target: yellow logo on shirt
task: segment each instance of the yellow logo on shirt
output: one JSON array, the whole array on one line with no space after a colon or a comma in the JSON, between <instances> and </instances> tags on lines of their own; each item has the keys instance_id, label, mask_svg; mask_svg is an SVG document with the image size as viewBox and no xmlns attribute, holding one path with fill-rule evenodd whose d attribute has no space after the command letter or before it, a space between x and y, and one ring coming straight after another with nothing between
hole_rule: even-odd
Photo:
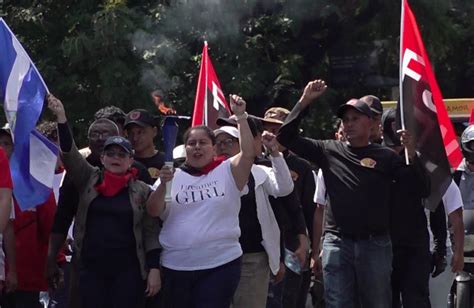
<instances>
[{"instance_id":1,"label":"yellow logo on shirt","mask_svg":"<svg viewBox=\"0 0 474 308\"><path fill-rule=\"evenodd\" d=\"M149 169L148 167L148 171L151 177L151 178L156 179L158 178L160 174L160 170L154 167L150 167Z\"/></svg>"},{"instance_id":2,"label":"yellow logo on shirt","mask_svg":"<svg viewBox=\"0 0 474 308\"><path fill-rule=\"evenodd\" d=\"M374 168L376 164L376 161L370 158L363 158L360 162L361 165L365 167L372 168Z\"/></svg>"}]
</instances>

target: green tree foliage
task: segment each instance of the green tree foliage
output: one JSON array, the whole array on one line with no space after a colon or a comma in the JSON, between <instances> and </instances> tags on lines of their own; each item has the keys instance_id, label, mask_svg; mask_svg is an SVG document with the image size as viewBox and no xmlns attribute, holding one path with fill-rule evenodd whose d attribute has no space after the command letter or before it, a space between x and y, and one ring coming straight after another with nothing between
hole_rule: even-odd
<instances>
[{"instance_id":1,"label":"green tree foliage","mask_svg":"<svg viewBox=\"0 0 474 308\"><path fill-rule=\"evenodd\" d=\"M209 52L225 93L239 93L247 99L250 111L260 116L268 106L283 106L291 108L308 80L318 77L324 78L331 88L319 103L314 116L306 122L305 132L327 138L332 135L335 108L347 99L371 93L386 99L393 99L392 88L398 85L399 30L400 1L382 0L248 0L236 1L214 0L117 0L95 1L90 0L36 1L5 0L0 2L2 15L22 42L41 72L51 91L65 102L71 120L82 132L95 111L105 105L116 105L127 111L138 107L154 110L150 95L151 90L161 89L169 103L182 114L191 114L204 39L209 42ZM474 70L474 2L467 0L410 0L429 54L445 97L473 96Z\"/></svg>"}]
</instances>

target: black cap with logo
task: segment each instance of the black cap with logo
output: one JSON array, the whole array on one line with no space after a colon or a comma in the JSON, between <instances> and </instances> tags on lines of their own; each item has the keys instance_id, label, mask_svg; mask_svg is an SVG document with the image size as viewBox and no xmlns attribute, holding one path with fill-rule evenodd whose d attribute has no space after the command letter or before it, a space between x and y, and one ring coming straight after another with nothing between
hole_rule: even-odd
<instances>
[{"instance_id":1,"label":"black cap with logo","mask_svg":"<svg viewBox=\"0 0 474 308\"><path fill-rule=\"evenodd\" d=\"M343 118L342 117L346 111L350 108L355 109L359 112L371 118L373 117L373 114L368 104L364 102L361 100L356 99L352 99L347 102L339 107L337 111L337 115L339 118Z\"/></svg>"},{"instance_id":2,"label":"black cap with logo","mask_svg":"<svg viewBox=\"0 0 474 308\"><path fill-rule=\"evenodd\" d=\"M127 114L125 119L124 128L125 128L130 124L136 124L142 127L153 127L157 126L157 119L148 111L144 109L134 109Z\"/></svg>"}]
</instances>

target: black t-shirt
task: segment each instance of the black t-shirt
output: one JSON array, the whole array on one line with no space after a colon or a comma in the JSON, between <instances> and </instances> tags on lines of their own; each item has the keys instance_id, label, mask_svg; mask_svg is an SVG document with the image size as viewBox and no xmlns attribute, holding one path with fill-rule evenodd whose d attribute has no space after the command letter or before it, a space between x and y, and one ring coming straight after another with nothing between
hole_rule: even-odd
<instances>
[{"instance_id":1,"label":"black t-shirt","mask_svg":"<svg viewBox=\"0 0 474 308\"><path fill-rule=\"evenodd\" d=\"M427 227L427 219L422 197L418 194L410 194L404 191L404 187L401 182L395 181L393 185L392 202L390 216L390 228L392 243L393 247L424 247L429 250L429 235ZM433 237L439 252L445 251L447 233L446 216L442 202L435 211L429 213L430 227ZM401 157L405 158L402 152Z\"/></svg>"},{"instance_id":2,"label":"black t-shirt","mask_svg":"<svg viewBox=\"0 0 474 308\"><path fill-rule=\"evenodd\" d=\"M281 127L277 138L281 144L302 157L315 163L322 168L327 189L328 203L326 213L325 231L350 235L361 236L372 234L381 234L389 232L389 224L390 202L393 181L399 181L406 193L424 196L429 195L429 182L419 160L415 157L413 165L406 166L400 156L390 149L377 144L372 144L359 148L353 147L343 142L332 140L315 140L298 136L298 126L303 116L301 104L297 104Z\"/></svg>"},{"instance_id":3,"label":"black t-shirt","mask_svg":"<svg viewBox=\"0 0 474 308\"><path fill-rule=\"evenodd\" d=\"M153 181L154 182L158 179L160 172L160 171L164 164L164 154L160 152L157 152L156 154L150 157L142 158L144 157L135 157L134 159L139 162L143 164L145 166Z\"/></svg>"},{"instance_id":4,"label":"black t-shirt","mask_svg":"<svg viewBox=\"0 0 474 308\"><path fill-rule=\"evenodd\" d=\"M316 207L316 204L313 200L316 187L313 173L310 164L305 160L285 150L285 160L290 170L291 175L294 182L295 192L298 196L299 201L300 201L309 235L311 240L313 226L313 218Z\"/></svg>"},{"instance_id":5,"label":"black t-shirt","mask_svg":"<svg viewBox=\"0 0 474 308\"><path fill-rule=\"evenodd\" d=\"M262 241L262 232L259 220L257 214L257 208L255 196L255 181L253 176L251 173L247 184L249 192L241 197L241 208L239 214L239 224L241 231L241 235L239 239L242 249L244 253L252 253L265 251L261 243Z\"/></svg>"},{"instance_id":6,"label":"black t-shirt","mask_svg":"<svg viewBox=\"0 0 474 308\"><path fill-rule=\"evenodd\" d=\"M133 228L133 211L127 187L116 195L111 197L106 197L102 195L97 196L91 203L87 211L86 229L83 246L81 254L82 258L82 264L87 267L98 268L102 268L105 266L116 269L131 262L137 262L136 249L136 243Z\"/></svg>"},{"instance_id":7,"label":"black t-shirt","mask_svg":"<svg viewBox=\"0 0 474 308\"><path fill-rule=\"evenodd\" d=\"M427 220L422 200L419 196L405 193L400 182L394 182L390 215L390 229L392 242L393 246L420 246L429 247L429 236L427 226Z\"/></svg>"}]
</instances>

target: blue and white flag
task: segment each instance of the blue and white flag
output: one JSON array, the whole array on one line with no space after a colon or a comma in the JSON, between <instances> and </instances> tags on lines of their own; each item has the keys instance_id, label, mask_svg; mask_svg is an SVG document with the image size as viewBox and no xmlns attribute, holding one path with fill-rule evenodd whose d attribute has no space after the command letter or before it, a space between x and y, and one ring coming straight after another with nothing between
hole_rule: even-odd
<instances>
[{"instance_id":1,"label":"blue and white flag","mask_svg":"<svg viewBox=\"0 0 474 308\"><path fill-rule=\"evenodd\" d=\"M49 92L41 76L23 47L2 18L0 20L0 94L3 101L5 113L12 132L14 143L14 151L10 159L10 166L14 188L13 193L22 211L39 205L45 202L52 192L52 187L58 152L58 148L34 129L42 111L45 95Z\"/></svg>"}]
</instances>

